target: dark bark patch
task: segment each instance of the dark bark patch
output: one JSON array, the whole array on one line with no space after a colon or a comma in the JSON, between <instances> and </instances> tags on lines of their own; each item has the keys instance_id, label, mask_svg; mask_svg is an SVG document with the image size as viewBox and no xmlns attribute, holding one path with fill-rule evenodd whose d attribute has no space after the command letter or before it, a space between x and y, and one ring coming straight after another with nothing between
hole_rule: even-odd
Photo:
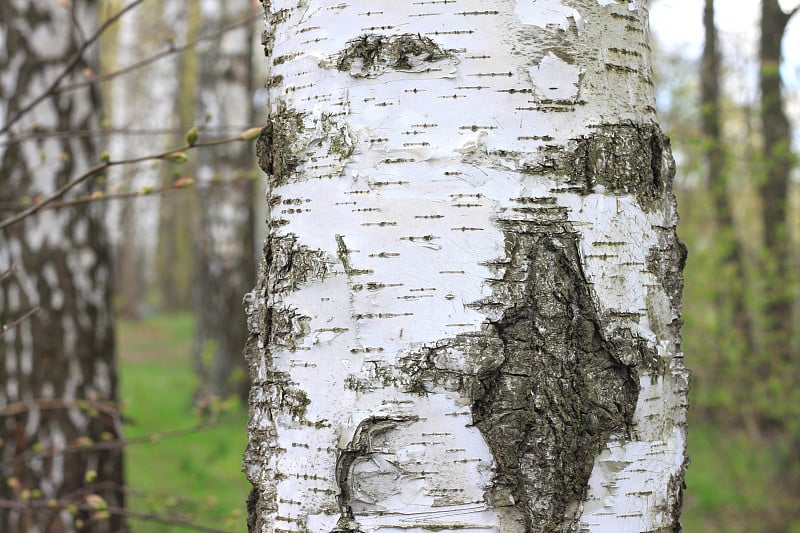
<instances>
[{"instance_id":1,"label":"dark bark patch","mask_svg":"<svg viewBox=\"0 0 800 533\"><path fill-rule=\"evenodd\" d=\"M632 431L632 418L639 394L637 366L647 366L656 355L646 342L624 327L615 329L608 327L616 317L601 317L579 260L578 236L566 221L539 222L500 221L506 237L506 257L488 264L499 276L491 281L494 295L473 305L496 319L487 321L480 331L443 340L400 360L408 389L423 395L437 388L461 392L472 401L474 423L483 435L495 458L497 471L493 486L487 490L486 501L494 507L517 507L531 532L568 532L578 522L580 503L585 497L595 457L612 434L627 437Z\"/></svg>"},{"instance_id":2,"label":"dark bark patch","mask_svg":"<svg viewBox=\"0 0 800 533\"><path fill-rule=\"evenodd\" d=\"M571 155L571 160L565 170L569 176L569 184L582 194L595 193L595 187L601 185L609 194L635 194L643 208L647 210L660 205L663 200L671 196L670 192L675 170L668 138L663 135L656 124L629 124L599 125L592 134L575 139L576 146Z\"/></svg>"},{"instance_id":3,"label":"dark bark patch","mask_svg":"<svg viewBox=\"0 0 800 533\"><path fill-rule=\"evenodd\" d=\"M297 169L302 161L300 154L303 148L300 142L304 128L304 114L288 108L280 103L270 115L267 124L262 130L256 143L256 152L259 165L275 185L287 183L290 177Z\"/></svg>"},{"instance_id":4,"label":"dark bark patch","mask_svg":"<svg viewBox=\"0 0 800 533\"><path fill-rule=\"evenodd\" d=\"M431 39L417 34L406 34L394 36L388 36L373 34L366 34L348 41L346 48L337 55L336 62L336 68L341 71L347 72L354 77L368 77L380 75L387 70L402 70L407 71L418 70L420 65L424 63L431 63L452 57L452 54L445 51Z\"/></svg>"},{"instance_id":5,"label":"dark bark patch","mask_svg":"<svg viewBox=\"0 0 800 533\"><path fill-rule=\"evenodd\" d=\"M674 228L656 228L659 232L659 245L651 250L647 257L647 269L656 276L669 298L676 315L680 316L682 298L684 283L682 274L688 254L686 246L678 237Z\"/></svg>"},{"instance_id":6,"label":"dark bark patch","mask_svg":"<svg viewBox=\"0 0 800 533\"><path fill-rule=\"evenodd\" d=\"M473 410L475 423L488 442L497 463L497 480L488 498L507 501L510 494L522 509L531 531L541 532L569 531L579 517L578 504L585 496L595 456L612 433L628 434L638 394L638 380L633 369L622 362L631 355L620 353L619 344L607 338L588 283L582 270L577 244L578 237L567 224L520 227L518 223L506 226L507 261L502 278L496 281L498 294L514 294L516 305L508 309L492 324L503 346L503 361L496 370L479 376L481 390L474 397Z\"/></svg>"},{"instance_id":7,"label":"dark bark patch","mask_svg":"<svg viewBox=\"0 0 800 533\"><path fill-rule=\"evenodd\" d=\"M277 186L317 176L313 171L307 174L302 167L309 160L327 156L336 162L339 171L355 150L356 140L349 131L345 118L346 113L324 113L318 116L310 116L287 107L280 101L270 114L267 125L262 129L256 144L256 152L260 167L268 174L271 186ZM275 218L272 223L279 223Z\"/></svg>"},{"instance_id":8,"label":"dark bark patch","mask_svg":"<svg viewBox=\"0 0 800 533\"><path fill-rule=\"evenodd\" d=\"M301 284L324 279L328 274L329 270L324 251L311 249L304 245L300 244L297 236L293 234L281 235L271 234L266 241L264 249L266 274L269 285L268 290L270 294L282 294L296 290Z\"/></svg>"},{"instance_id":9,"label":"dark bark patch","mask_svg":"<svg viewBox=\"0 0 800 533\"><path fill-rule=\"evenodd\" d=\"M249 492L246 503L247 513L248 511L247 524L249 533L255 533L256 529L255 525L258 510L259 496L259 492L254 486Z\"/></svg>"}]
</instances>

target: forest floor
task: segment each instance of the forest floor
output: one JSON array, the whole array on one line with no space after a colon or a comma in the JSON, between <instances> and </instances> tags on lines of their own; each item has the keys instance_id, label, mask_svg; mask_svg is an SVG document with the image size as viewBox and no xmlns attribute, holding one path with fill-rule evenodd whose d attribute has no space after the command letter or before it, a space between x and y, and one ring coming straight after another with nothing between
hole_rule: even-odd
<instances>
[{"instance_id":1,"label":"forest floor","mask_svg":"<svg viewBox=\"0 0 800 533\"><path fill-rule=\"evenodd\" d=\"M126 478L129 489L128 504L130 510L173 521L167 524L154 520L131 519L131 533L157 533L192 531L197 529L180 526L179 522L201 525L225 532L238 533L247 531L245 501L250 486L241 470L242 455L246 444L247 409L237 401L218 405L211 416L201 417L192 406L192 396L197 382L191 364L193 320L190 314L152 316L138 321L122 321L117 329L120 366L121 396L124 406L126 439L140 442L130 444L125 451Z\"/></svg>"}]
</instances>

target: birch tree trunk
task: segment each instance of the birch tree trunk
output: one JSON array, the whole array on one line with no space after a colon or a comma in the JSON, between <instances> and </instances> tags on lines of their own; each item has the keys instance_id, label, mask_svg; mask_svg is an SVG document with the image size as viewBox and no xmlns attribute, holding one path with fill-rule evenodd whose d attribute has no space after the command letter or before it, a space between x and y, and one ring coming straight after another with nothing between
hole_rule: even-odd
<instances>
[{"instance_id":1,"label":"birch tree trunk","mask_svg":"<svg viewBox=\"0 0 800 533\"><path fill-rule=\"evenodd\" d=\"M800 431L792 421L797 416L778 407L784 402L796 405L790 398L796 387L800 357L800 333L795 326L795 314L799 309L795 301L800 278L791 248L797 231L791 231L789 201L792 195L791 175L797 159L791 148L792 131L784 100L781 73L783 37L790 19L800 11L800 5L786 14L777 0L762 0L761 7L759 62L760 110L764 175L759 186L762 204L762 222L764 234L765 259L762 263L765 295L763 343L756 369L759 384L768 384L756 401L762 405L759 422L760 430L769 435L782 451L775 454L781 462L777 477L778 495L773 501L773 505L783 505L788 511L777 515L787 517L772 526L779 530L791 529L800 516L795 499L800 490Z\"/></svg>"},{"instance_id":2,"label":"birch tree trunk","mask_svg":"<svg viewBox=\"0 0 800 533\"><path fill-rule=\"evenodd\" d=\"M194 227L194 194L171 194L162 196L159 208L157 259L156 257L157 288L160 299L160 308L166 312L186 311L192 308L192 279L193 265L192 234ZM184 141L186 133L193 125L196 108L195 101L199 79L198 53L193 46L176 56L177 70L171 74L176 78L174 99L171 103L173 116L177 130L167 142L174 147ZM192 42L197 39L201 24L200 5L202 0L171 0L161 3L164 9L163 22L184 42ZM195 165L192 160L187 164L169 164L161 167L162 186L168 187L187 172L192 176Z\"/></svg>"},{"instance_id":3,"label":"birch tree trunk","mask_svg":"<svg viewBox=\"0 0 800 533\"><path fill-rule=\"evenodd\" d=\"M96 443L121 439L111 301L111 269L103 219L103 202L71 208L47 210L0 230L0 272L16 267L16 273L3 278L0 288L0 324L7 325L27 311L38 308L38 312L1 335L0 345L0 532L117 532L125 526L120 516L102 517L90 508L88 495L100 495L110 507L120 509L124 504L122 452L118 447L95 447ZM91 87L50 95L0 135L0 204L4 206L41 195L49 195L99 161L99 153L89 131L98 129L101 114L97 94ZM97 27L97 1L79 0L68 6L55 2L14 1L0 3L0 123L5 124L45 91L68 66L85 40ZM94 46L81 55L63 81L68 84L84 80L83 69L96 69ZM94 190L102 190L99 180L91 178L67 195L85 196ZM15 212L0 207L0 221Z\"/></svg>"},{"instance_id":4,"label":"birch tree trunk","mask_svg":"<svg viewBox=\"0 0 800 533\"><path fill-rule=\"evenodd\" d=\"M268 29L263 39L270 62L269 119L257 149L261 166L268 174L269 230L257 286L246 299L250 336L247 352L252 381L248 447L243 467L254 487L248 503L251 531L357 532L390 531L608 532L677 531L685 461L685 418L688 375L680 348L681 270L686 253L675 232L677 217L671 188L674 169L668 142L656 125L648 43L647 3L585 0L408 2L385 0L362 2L265 0Z\"/></svg>"},{"instance_id":5,"label":"birch tree trunk","mask_svg":"<svg viewBox=\"0 0 800 533\"><path fill-rule=\"evenodd\" d=\"M255 281L254 224L254 183L250 178L253 156L251 143L229 143L200 151L199 158L197 193L197 223L194 233L194 262L193 305L197 321L194 346L194 366L200 380L196 396L199 400L213 396L224 398L232 394L246 398L248 385L242 351L248 333L241 304L242 295L252 287ZM229 32L219 39L207 43L200 51L200 88L197 123L222 135L234 136L253 121L252 90L252 48L253 24L247 24ZM232 22L253 14L254 6L250 0L205 0L201 5L204 28L203 34L209 34Z\"/></svg>"},{"instance_id":6,"label":"birch tree trunk","mask_svg":"<svg viewBox=\"0 0 800 533\"><path fill-rule=\"evenodd\" d=\"M175 54L158 60L146 68L128 73L112 81L111 100L111 115L114 129L122 132L111 137L109 151L114 158L136 157L165 150L175 138L184 136L175 109L179 96L181 55ZM161 198L159 194L110 204L108 219L115 251L115 272L119 287L116 296L121 311L128 316L139 317L144 315L147 292L154 286L156 278ZM186 0L165 0L160 2L147 2L120 18L118 33L118 68L123 68L150 57L167 48L167 35L180 44L186 39ZM142 164L111 169L109 182L111 190L137 191L147 187L158 188L162 181L162 168L147 162Z\"/></svg>"}]
</instances>

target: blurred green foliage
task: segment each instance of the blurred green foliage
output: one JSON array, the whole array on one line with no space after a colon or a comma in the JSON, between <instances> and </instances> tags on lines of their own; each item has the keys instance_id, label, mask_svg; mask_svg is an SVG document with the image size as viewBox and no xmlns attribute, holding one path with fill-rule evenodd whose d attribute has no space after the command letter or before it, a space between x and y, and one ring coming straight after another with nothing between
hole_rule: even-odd
<instances>
[{"instance_id":1,"label":"blurred green foliage","mask_svg":"<svg viewBox=\"0 0 800 533\"><path fill-rule=\"evenodd\" d=\"M202 417L192 405L192 396L197 385L190 361L190 353L193 336L193 319L189 313L169 315L157 315L137 321L122 321L118 327L121 386L125 417L129 420L125 427L125 438L150 437L149 442L128 445L126 449L126 482L129 488L128 503L131 510L179 519L231 532L246 531L245 501L250 486L241 471L241 459L247 440L245 428L247 417L246 408L235 399L217 403L213 409L205 409ZM191 530L174 525L133 519L129 522L133 533L160 533ZM170 436L173 431L195 426L204 422L211 423L209 427L179 435Z\"/></svg>"},{"instance_id":2,"label":"blurred green foliage","mask_svg":"<svg viewBox=\"0 0 800 533\"><path fill-rule=\"evenodd\" d=\"M690 251L685 270L683 345L687 365L693 372L690 400L688 452L692 461L687 474L682 521L687 532L800 532L800 417L799 312L795 312L793 361L778 361L766 348L769 344L766 311L771 297L766 295L767 287L778 285L797 310L800 306L799 268L775 284L774 259L765 251L759 187L765 172L758 121L758 104L743 95L722 95L723 136L719 139L704 139L700 130L699 65L681 55L657 53L655 66L660 122L671 139L678 167L675 185L681 219L679 233ZM707 174L706 151L712 142L719 142L726 159L725 192L733 210L734 227L720 227ZM792 251L795 268L800 262L800 191L795 181L786 199L790 215L785 227L785 239ZM752 321L755 350L748 350L744 332L735 328L732 292L741 290L747 314ZM743 272L737 275L730 258L734 244L740 248Z\"/></svg>"}]
</instances>

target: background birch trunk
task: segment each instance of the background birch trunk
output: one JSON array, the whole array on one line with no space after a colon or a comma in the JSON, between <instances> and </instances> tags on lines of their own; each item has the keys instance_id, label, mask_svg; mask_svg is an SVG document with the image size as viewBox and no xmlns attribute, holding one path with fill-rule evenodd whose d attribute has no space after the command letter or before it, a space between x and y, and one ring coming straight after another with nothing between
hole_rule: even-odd
<instances>
[{"instance_id":1,"label":"background birch trunk","mask_svg":"<svg viewBox=\"0 0 800 533\"><path fill-rule=\"evenodd\" d=\"M252 143L231 143L216 147L210 147L198 152L197 219L193 233L193 306L197 321L193 353L194 366L200 381L196 394L196 399L224 398L231 394L247 399L248 383L242 352L247 336L245 319L241 304L242 294L251 289L255 281L254 193L256 185L250 175L256 168L246 166L253 158ZM252 52L253 24L249 23L225 34L219 39L205 43L199 51L201 68L196 123L218 135L233 136L254 122L252 99ZM203 24L202 34L210 34L253 13L256 8L250 0L205 0L201 5Z\"/></svg>"},{"instance_id":2,"label":"background birch trunk","mask_svg":"<svg viewBox=\"0 0 800 533\"><path fill-rule=\"evenodd\" d=\"M187 128L182 127L176 105L180 99L181 67L189 54L183 53L162 58L147 67L120 76L111 83L110 117L117 134L111 137L109 151L113 158L119 159L163 151L177 138L181 142ZM160 279L159 267L169 260L158 262L160 228L162 201L172 202L164 210L174 211L174 202L158 194L110 204L108 220L114 247L117 307L124 316L141 317L145 315L148 294ZM187 0L165 0L160 2L146 2L119 19L116 66L123 69L168 48L170 42L184 43L187 39ZM146 187L159 188L163 179L163 167L146 162L141 164L114 168L109 173L110 190L139 191ZM173 293L189 282L169 280L161 284L170 287ZM175 304L175 298L165 297L166 302ZM190 238L187 230L182 240ZM169 272L169 266L161 269Z\"/></svg>"},{"instance_id":3,"label":"background birch trunk","mask_svg":"<svg viewBox=\"0 0 800 533\"><path fill-rule=\"evenodd\" d=\"M268 174L269 229L258 286L246 297L250 336L247 352L252 382L248 448L243 466L254 487L249 501L250 531L455 531L677 531L685 457L686 380L679 335L684 248L675 235L677 219L671 185L674 169L668 143L656 125L650 69L646 2L461 0L452 2L264 1L268 30L263 39L270 65L269 118L258 148L260 165Z\"/></svg>"},{"instance_id":4,"label":"background birch trunk","mask_svg":"<svg viewBox=\"0 0 800 533\"><path fill-rule=\"evenodd\" d=\"M157 280L155 285L160 298L160 307L168 312L184 311L192 308L192 263L193 259L192 232L194 228L195 209L194 194L168 194L160 199L158 219L158 241L156 263ZM177 56L176 84L172 104L174 119L177 129L168 139L167 144L173 146L182 142L187 132L194 124L200 71L197 51L193 46ZM162 3L164 11L163 22L175 35L180 36L179 42L192 42L197 39L202 22L200 0L172 0ZM188 164L169 164L161 166L161 186L168 187L183 177L192 176L196 169L195 162L190 160Z\"/></svg>"},{"instance_id":5,"label":"background birch trunk","mask_svg":"<svg viewBox=\"0 0 800 533\"><path fill-rule=\"evenodd\" d=\"M124 505L122 451L119 447L92 444L122 439L111 303L111 267L104 223L104 203L98 202L83 206L42 211L0 231L0 272L16 269L0 283L0 324L7 325L36 307L39 311L0 336L0 532L116 532L125 528L119 512ZM101 157L91 134L98 129L101 112L97 91L89 87L67 92L54 91L0 135L0 221L19 211L5 207L17 205L25 199L50 194L98 163ZM0 2L0 124L5 125L58 78L97 27L97 1L83 0L69 4L26 1ZM64 79L62 85L85 80L84 68L96 71L96 46L84 51ZM89 495L99 495L118 514L102 517L87 504ZM69 192L66 197L84 196L102 187L94 176Z\"/></svg>"}]
</instances>

